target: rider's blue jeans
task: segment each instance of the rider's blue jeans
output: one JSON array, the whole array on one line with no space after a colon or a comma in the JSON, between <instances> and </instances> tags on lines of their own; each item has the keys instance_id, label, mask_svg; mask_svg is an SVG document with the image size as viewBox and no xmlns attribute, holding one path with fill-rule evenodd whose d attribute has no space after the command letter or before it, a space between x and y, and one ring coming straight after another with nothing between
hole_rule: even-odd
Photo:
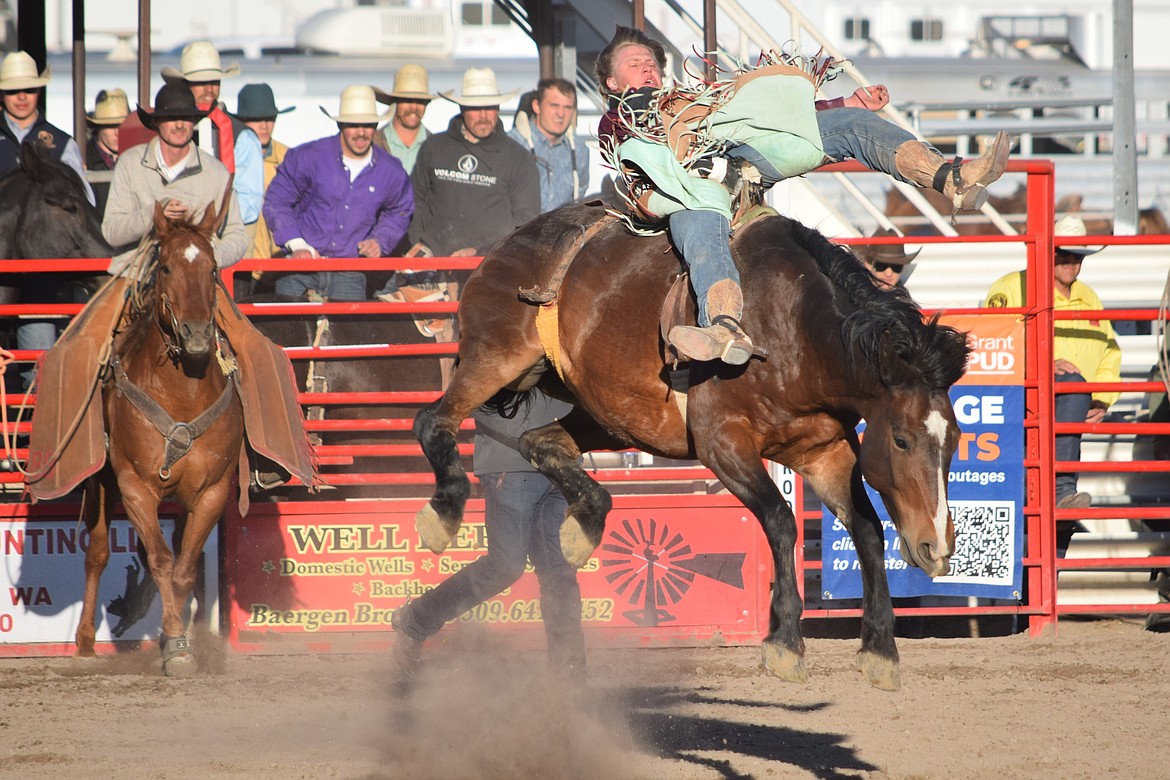
<instances>
[{"instance_id":1,"label":"rider's blue jeans","mask_svg":"<svg viewBox=\"0 0 1170 780\"><path fill-rule=\"evenodd\" d=\"M1055 422L1084 423L1088 414L1092 400L1091 393L1055 394ZM1060 461L1079 461L1081 457L1081 434L1057 434L1055 438L1055 460ZM1074 472L1056 473L1056 483L1055 496L1057 500L1077 492L1078 475ZM1085 382L1084 377L1080 373L1054 376L1055 382Z\"/></svg>"},{"instance_id":2,"label":"rider's blue jeans","mask_svg":"<svg viewBox=\"0 0 1170 780\"><path fill-rule=\"evenodd\" d=\"M872 170L884 172L901 181L908 182L896 169L895 156L897 148L907 141L918 140L911 133L866 109L858 108L839 108L816 112L825 154L835 162L850 158L855 159ZM725 156L750 162L760 171L765 186L770 186L785 178L752 147L742 144L725 151Z\"/></svg>"},{"instance_id":3,"label":"rider's blue jeans","mask_svg":"<svg viewBox=\"0 0 1170 780\"><path fill-rule=\"evenodd\" d=\"M707 305L707 292L713 284L723 279L731 279L738 285L739 275L732 258L730 248L730 224L728 219L718 212L702 210L683 210L671 214L669 218L670 233L673 243L685 259L689 269L691 286L696 295L698 306L698 322L703 328L711 325Z\"/></svg>"},{"instance_id":4,"label":"rider's blue jeans","mask_svg":"<svg viewBox=\"0 0 1170 780\"><path fill-rule=\"evenodd\" d=\"M541 613L547 637L550 663L554 669L567 672L583 672L585 663L584 639L581 624L581 596L576 571L565 559L561 551L559 533L565 517L567 505L564 496L546 477L537 472L507 472L480 475L485 501L485 520L488 548L486 554L459 570L444 582L410 602L396 618L398 628L420 641L437 632L444 624L507 589L524 573L527 560L531 559L539 581Z\"/></svg>"},{"instance_id":5,"label":"rider's blue jeans","mask_svg":"<svg viewBox=\"0 0 1170 780\"><path fill-rule=\"evenodd\" d=\"M672 240L689 265L691 284L697 299L699 311L699 324L704 327L711 325L706 305L706 293L713 284L723 279L730 279L739 284L739 277L729 247L730 223L725 217L714 211L684 210L670 214L669 223ZM902 144L917 139L911 133L865 109L857 108L841 108L817 112L817 119L826 155L836 161L852 157L873 170L884 172L902 181L909 181L897 171L895 164L896 149ZM760 171L763 185L768 188L784 178L764 157L751 146L741 144L725 151L724 156L751 163Z\"/></svg>"}]
</instances>

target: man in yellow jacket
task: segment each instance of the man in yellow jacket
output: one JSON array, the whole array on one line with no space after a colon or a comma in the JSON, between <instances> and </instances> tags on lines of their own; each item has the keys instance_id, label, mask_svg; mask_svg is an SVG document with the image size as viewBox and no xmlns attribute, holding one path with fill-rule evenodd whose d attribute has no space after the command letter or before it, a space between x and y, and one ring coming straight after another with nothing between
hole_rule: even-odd
<instances>
[{"instance_id":1,"label":"man in yellow jacket","mask_svg":"<svg viewBox=\"0 0 1170 780\"><path fill-rule=\"evenodd\" d=\"M1056 320L1053 340L1055 381L1060 382L1120 382L1121 354L1110 319ZM1087 285L1077 280L1085 256L1100 251L1100 247L1070 246L1056 248L1054 262L1054 310L1103 310L1104 306L1096 293ZM1108 407L1117 400L1119 393L1057 394L1054 421L1096 423L1102 420ZM1022 271L1009 274L996 281L989 290L985 306L992 308L1014 308L1023 306L1025 301L1025 275ZM1058 508L1084 508L1090 505L1092 498L1087 492L1077 492L1077 473L1058 473L1056 480L1056 502ZM1075 461L1080 459L1081 434L1056 435L1056 461ZM1076 216L1065 216L1056 222L1054 232L1056 236L1085 236L1085 223ZM1058 545L1068 542L1058 532ZM1071 535L1072 523L1061 528Z\"/></svg>"}]
</instances>

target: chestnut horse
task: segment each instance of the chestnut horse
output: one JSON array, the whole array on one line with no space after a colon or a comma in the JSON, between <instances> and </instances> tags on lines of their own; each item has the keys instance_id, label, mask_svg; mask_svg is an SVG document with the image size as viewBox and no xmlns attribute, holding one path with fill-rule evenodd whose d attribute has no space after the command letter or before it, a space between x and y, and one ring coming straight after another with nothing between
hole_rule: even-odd
<instances>
[{"instance_id":1,"label":"chestnut horse","mask_svg":"<svg viewBox=\"0 0 1170 780\"><path fill-rule=\"evenodd\" d=\"M210 533L221 516L237 472L244 433L243 412L233 378L226 375L219 360L221 339L214 321L217 294L221 294L211 240L219 221L213 203L197 224L187 221L169 222L158 205L154 211L155 257L143 271L132 302L138 307L129 326L114 340L113 376L103 389L103 408L108 439L108 461L101 471L90 479L82 512L91 538L86 554L86 581L83 607L76 635L77 655L93 656L99 579L109 559L109 523L119 494L139 540L162 603L162 636L160 641L164 672L169 676L185 676L194 672L194 657L184 633L184 607L195 583L198 558ZM159 526L158 507L165 498L175 498L183 509L176 519L172 553Z\"/></svg>"},{"instance_id":2,"label":"chestnut horse","mask_svg":"<svg viewBox=\"0 0 1170 780\"><path fill-rule=\"evenodd\" d=\"M856 545L865 589L859 666L873 685L892 690L900 686L893 612L884 571L882 525L863 488L862 475L882 495L902 539L902 557L932 576L946 574L954 547L954 530L947 503L947 472L960 435L947 392L965 371L969 351L964 333L927 321L903 291L881 292L855 257L811 229L779 216L767 216L738 228L732 246L744 285L744 328L770 355L741 366L691 362L682 393L672 388L660 332L660 307L681 264L665 237L635 237L618 222L602 228L578 251L558 289L557 368L578 406L566 419L523 435L520 450L563 491L570 505L561 544L569 561L580 567L600 542L611 498L577 463L582 451L633 446L664 457L701 460L760 521L770 546L776 573L763 659L771 672L786 680L807 680L794 549L797 529L794 516L760 459L765 458L793 467L849 529ZM461 522L469 482L454 447L458 422L503 387L530 387L547 357L536 324L538 307L520 300L517 288L550 287L559 261L605 213L594 203L545 214L496 245L464 288L460 311L460 361L444 398L416 416L415 431L436 474L436 492L415 518L422 542L435 552L443 550ZM861 441L854 430L863 417L868 427Z\"/></svg>"}]
</instances>

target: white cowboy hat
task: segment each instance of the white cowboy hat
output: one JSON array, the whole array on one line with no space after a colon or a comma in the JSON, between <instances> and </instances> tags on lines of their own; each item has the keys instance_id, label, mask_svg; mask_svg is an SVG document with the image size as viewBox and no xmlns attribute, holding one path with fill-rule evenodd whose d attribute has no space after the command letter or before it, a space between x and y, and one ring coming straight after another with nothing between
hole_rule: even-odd
<instances>
[{"instance_id":1,"label":"white cowboy hat","mask_svg":"<svg viewBox=\"0 0 1170 780\"><path fill-rule=\"evenodd\" d=\"M434 100L438 96L429 92L429 79L427 70L422 65L412 64L407 64L400 67L395 75L392 90L388 93L374 86L374 91L378 102L389 105L398 100L416 101L420 102Z\"/></svg>"},{"instance_id":2,"label":"white cowboy hat","mask_svg":"<svg viewBox=\"0 0 1170 780\"><path fill-rule=\"evenodd\" d=\"M168 66L162 68L161 74L166 81L176 81L199 82L216 81L240 75L239 63L233 63L225 69L222 67L219 52L212 43L205 41L194 41L183 48L181 56L179 69Z\"/></svg>"},{"instance_id":3,"label":"white cowboy hat","mask_svg":"<svg viewBox=\"0 0 1170 780\"><path fill-rule=\"evenodd\" d=\"M120 125L129 114L129 105L126 93L120 87L108 90L102 90L97 94L94 111L87 113L86 118L91 125L100 126L113 126Z\"/></svg>"},{"instance_id":4,"label":"white cowboy hat","mask_svg":"<svg viewBox=\"0 0 1170 780\"><path fill-rule=\"evenodd\" d=\"M1054 228L1054 235L1064 237L1079 237L1087 235L1087 229L1083 219L1073 215L1065 215L1056 221ZM1060 246L1059 251L1085 256L1096 253L1102 250L1104 246Z\"/></svg>"},{"instance_id":5,"label":"white cowboy hat","mask_svg":"<svg viewBox=\"0 0 1170 780\"><path fill-rule=\"evenodd\" d=\"M16 51L5 56L0 66L0 91L37 88L45 86L51 79L51 72L48 66L38 75L35 61L30 55L22 51Z\"/></svg>"},{"instance_id":6,"label":"white cowboy hat","mask_svg":"<svg viewBox=\"0 0 1170 780\"><path fill-rule=\"evenodd\" d=\"M323 113L335 122L342 124L378 124L389 118L392 112L387 111L379 115L373 87L363 85L354 85L345 88L341 93L339 111L336 116L331 114L322 106L320 108Z\"/></svg>"},{"instance_id":7,"label":"white cowboy hat","mask_svg":"<svg viewBox=\"0 0 1170 780\"><path fill-rule=\"evenodd\" d=\"M441 96L463 107L478 108L482 107L497 106L515 96L519 90L501 94L498 89L496 75L491 68L477 68L473 67L467 69L463 76L461 93L457 98L454 94L454 90L440 92Z\"/></svg>"}]
</instances>

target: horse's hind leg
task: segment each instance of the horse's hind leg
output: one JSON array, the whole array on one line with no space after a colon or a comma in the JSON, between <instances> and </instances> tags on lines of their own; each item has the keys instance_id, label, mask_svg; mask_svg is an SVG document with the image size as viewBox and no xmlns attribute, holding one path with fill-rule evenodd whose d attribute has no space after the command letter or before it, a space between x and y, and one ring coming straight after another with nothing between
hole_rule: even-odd
<instances>
[{"instance_id":1,"label":"horse's hind leg","mask_svg":"<svg viewBox=\"0 0 1170 780\"><path fill-rule=\"evenodd\" d=\"M861 648L858 655L858 667L873 686L885 690L898 690L900 686L899 657L894 637L894 616L884 564L884 536L879 518L864 489L859 466L852 444L842 441L822 456L802 465L800 472L818 496L847 528L854 542L863 580L863 610L861 626Z\"/></svg>"},{"instance_id":2,"label":"horse's hind leg","mask_svg":"<svg viewBox=\"0 0 1170 780\"><path fill-rule=\"evenodd\" d=\"M97 479L90 479L87 484L83 501L82 514L89 536L89 543L85 557L85 585L82 609L75 635L76 655L80 657L94 657L95 651L97 604L100 578L106 567L110 556L109 537L109 520L112 497L107 501L107 488Z\"/></svg>"},{"instance_id":3,"label":"horse's hind leg","mask_svg":"<svg viewBox=\"0 0 1170 780\"><path fill-rule=\"evenodd\" d=\"M521 454L530 461L561 490L568 504L566 516L560 532L562 552L569 563L578 568L584 565L601 541L606 517L612 505L611 495L586 473L580 464L582 449L588 450L620 447L621 443L614 441L600 429L590 417L580 410L574 410L565 419L524 433L519 440Z\"/></svg>"}]
</instances>

